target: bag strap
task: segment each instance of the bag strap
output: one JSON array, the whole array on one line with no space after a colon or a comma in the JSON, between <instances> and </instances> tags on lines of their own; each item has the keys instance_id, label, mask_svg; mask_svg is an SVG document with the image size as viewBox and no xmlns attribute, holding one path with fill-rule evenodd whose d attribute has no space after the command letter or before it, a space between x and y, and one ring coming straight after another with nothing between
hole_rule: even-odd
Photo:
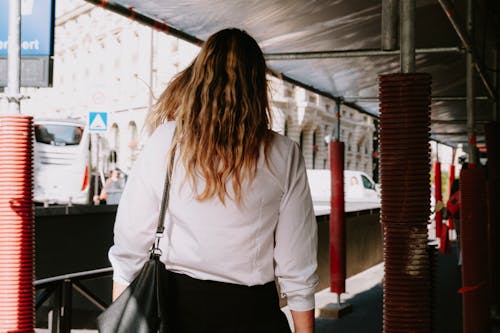
<instances>
[{"instance_id":1,"label":"bag strap","mask_svg":"<svg viewBox=\"0 0 500 333\"><path fill-rule=\"evenodd\" d=\"M169 201L170 186L175 157L177 144L175 141L177 129L175 129L172 139L173 145L170 152L170 156L167 168L162 198L160 212L157 226L156 235L156 239L151 250L152 254L159 252L161 253L159 246L159 241L163 236L165 227L164 226L164 222L166 211L168 207Z\"/></svg>"}]
</instances>

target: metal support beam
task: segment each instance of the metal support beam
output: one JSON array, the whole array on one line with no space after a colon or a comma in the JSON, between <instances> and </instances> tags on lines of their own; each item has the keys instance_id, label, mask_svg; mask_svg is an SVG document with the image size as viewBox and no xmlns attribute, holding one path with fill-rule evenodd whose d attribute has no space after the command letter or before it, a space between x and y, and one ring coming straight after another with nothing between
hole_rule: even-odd
<instances>
[{"instance_id":1,"label":"metal support beam","mask_svg":"<svg viewBox=\"0 0 500 333\"><path fill-rule=\"evenodd\" d=\"M415 72L415 4L415 0L400 0L400 46L401 52L400 57L401 73L408 73Z\"/></svg>"},{"instance_id":2,"label":"metal support beam","mask_svg":"<svg viewBox=\"0 0 500 333\"><path fill-rule=\"evenodd\" d=\"M164 22L160 22L140 13L134 11L134 7L126 7L122 5L111 0L84 0L87 2L106 9L123 16L132 20L143 24L159 31L161 31L173 36L197 45L201 45L203 41L193 36L175 28L171 26Z\"/></svg>"},{"instance_id":3,"label":"metal support beam","mask_svg":"<svg viewBox=\"0 0 500 333\"><path fill-rule=\"evenodd\" d=\"M293 52L271 53L264 54L266 60L270 61L277 60L294 60L317 59L340 58L368 57L377 56L397 56L401 54L400 50L387 51L376 49L362 49L358 50L334 50L328 51L306 52ZM415 49L415 54L451 53L461 54L465 51L459 47L437 47L435 48L423 48Z\"/></svg>"},{"instance_id":4,"label":"metal support beam","mask_svg":"<svg viewBox=\"0 0 500 333\"><path fill-rule=\"evenodd\" d=\"M53 300L52 325L52 333L70 333L71 328L72 306L72 284L70 279L63 281L57 288Z\"/></svg>"},{"instance_id":5,"label":"metal support beam","mask_svg":"<svg viewBox=\"0 0 500 333\"><path fill-rule=\"evenodd\" d=\"M432 132L431 130L431 135L448 136L465 136L469 133L464 131L460 132Z\"/></svg>"},{"instance_id":6,"label":"metal support beam","mask_svg":"<svg viewBox=\"0 0 500 333\"><path fill-rule=\"evenodd\" d=\"M398 18L399 0L382 0L381 30L381 49L386 51L390 50L394 50L397 48L398 24Z\"/></svg>"},{"instance_id":7,"label":"metal support beam","mask_svg":"<svg viewBox=\"0 0 500 333\"><path fill-rule=\"evenodd\" d=\"M465 119L460 119L446 120L436 119L432 119L431 122L431 124L436 124L436 125L440 124L447 125L461 125L466 124L467 120ZM489 122L489 120L476 120L476 125L479 124L485 124Z\"/></svg>"},{"instance_id":8,"label":"metal support beam","mask_svg":"<svg viewBox=\"0 0 500 333\"><path fill-rule=\"evenodd\" d=\"M340 121L341 117L340 108L341 102L340 100L336 100L335 103L335 107L336 125L336 132L335 141L340 141Z\"/></svg>"},{"instance_id":9,"label":"metal support beam","mask_svg":"<svg viewBox=\"0 0 500 333\"><path fill-rule=\"evenodd\" d=\"M109 305L100 298L93 293L87 288L84 285L77 281L73 281L73 288L77 291L90 302L93 304L102 311L104 311Z\"/></svg>"},{"instance_id":10,"label":"metal support beam","mask_svg":"<svg viewBox=\"0 0 500 333\"><path fill-rule=\"evenodd\" d=\"M474 70L472 49L468 49L466 56L466 93L467 97L466 101L467 123L467 133L469 141L468 147L469 163L475 163L476 159L476 148L475 125L475 102L474 98L475 94L474 79ZM473 13L472 0L467 0L467 33L469 36L473 36Z\"/></svg>"},{"instance_id":11,"label":"metal support beam","mask_svg":"<svg viewBox=\"0 0 500 333\"><path fill-rule=\"evenodd\" d=\"M495 99L496 94L492 86L489 81L485 71L477 56L470 38L471 35L464 31L460 25L458 20L455 14L456 12L453 5L450 0L438 0L438 1L445 12L452 25L466 50L471 54L473 64L479 75L487 91L489 96L493 99Z\"/></svg>"},{"instance_id":12,"label":"metal support beam","mask_svg":"<svg viewBox=\"0 0 500 333\"><path fill-rule=\"evenodd\" d=\"M379 98L376 96L347 96L343 98L345 101L356 102L377 102L378 104ZM432 102L451 101L466 101L468 97L464 96L435 96L431 97ZM477 101L478 100L486 100L490 99L486 96L476 96L473 98Z\"/></svg>"},{"instance_id":13,"label":"metal support beam","mask_svg":"<svg viewBox=\"0 0 500 333\"><path fill-rule=\"evenodd\" d=\"M431 100L436 102L439 101L465 101L467 100L467 96L463 97L449 96L434 96L436 97L432 97ZM478 101L479 100L486 100L490 99L486 96L474 96L474 100Z\"/></svg>"},{"instance_id":14,"label":"metal support beam","mask_svg":"<svg viewBox=\"0 0 500 333\"><path fill-rule=\"evenodd\" d=\"M8 58L7 62L8 70L7 94L8 106L8 114L20 114L20 87L21 65L21 53L20 49L21 33L20 23L21 17L21 0L9 0L8 39Z\"/></svg>"}]
</instances>

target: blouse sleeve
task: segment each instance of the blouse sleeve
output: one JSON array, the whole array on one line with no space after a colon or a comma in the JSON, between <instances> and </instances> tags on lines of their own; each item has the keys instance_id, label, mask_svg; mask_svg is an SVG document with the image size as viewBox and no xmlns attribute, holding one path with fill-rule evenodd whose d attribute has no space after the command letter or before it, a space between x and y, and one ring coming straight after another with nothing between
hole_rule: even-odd
<instances>
[{"instance_id":1,"label":"blouse sleeve","mask_svg":"<svg viewBox=\"0 0 500 333\"><path fill-rule=\"evenodd\" d=\"M158 219L161 199L154 185L159 183L163 185L164 179L162 170L166 169L166 156L168 149L167 133L159 127L153 134L144 147L135 163L129 176L119 204L114 227L114 245L110 248L108 256L113 268L113 280L124 285L131 283L148 258L148 253L154 241Z\"/></svg>"},{"instance_id":2,"label":"blouse sleeve","mask_svg":"<svg viewBox=\"0 0 500 333\"><path fill-rule=\"evenodd\" d=\"M304 311L315 308L314 293L319 280L316 273L317 265L317 224L315 216L303 157L296 143L293 143L290 148L285 182L284 194L281 201L279 222L277 226L275 238L275 251L274 255L276 264L275 270L282 294L287 295L288 305L291 310Z\"/></svg>"}]
</instances>

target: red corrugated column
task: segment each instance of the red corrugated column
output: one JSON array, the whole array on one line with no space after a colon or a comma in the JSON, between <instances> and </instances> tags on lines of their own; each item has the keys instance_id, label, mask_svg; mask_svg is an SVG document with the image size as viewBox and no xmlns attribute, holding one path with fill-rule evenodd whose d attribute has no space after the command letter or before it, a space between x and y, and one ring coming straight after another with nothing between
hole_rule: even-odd
<instances>
[{"instance_id":1,"label":"red corrugated column","mask_svg":"<svg viewBox=\"0 0 500 333\"><path fill-rule=\"evenodd\" d=\"M384 281L383 332L390 333L418 332L423 333L432 332L432 272L428 244L428 232L427 228L430 212L430 190L429 177L430 153L429 149L431 76L423 73L402 73L379 76L380 122L381 185L382 191L381 219L384 235L384 264L385 274Z\"/></svg>"},{"instance_id":2,"label":"red corrugated column","mask_svg":"<svg viewBox=\"0 0 500 333\"><path fill-rule=\"evenodd\" d=\"M20 115L1 115L0 120L0 259L0 332L18 333L34 331L34 291L33 287L34 267L33 250L34 252L32 188L32 117Z\"/></svg>"},{"instance_id":3,"label":"red corrugated column","mask_svg":"<svg viewBox=\"0 0 500 333\"><path fill-rule=\"evenodd\" d=\"M346 266L345 225L344 210L344 184L343 180L344 160L344 143L339 141L330 142L330 159L331 181L331 202L330 225L330 290L339 295L345 292Z\"/></svg>"},{"instance_id":4,"label":"red corrugated column","mask_svg":"<svg viewBox=\"0 0 500 333\"><path fill-rule=\"evenodd\" d=\"M442 190L441 163L437 160L434 164L434 194L436 206L440 202L442 202ZM442 211L435 211L435 222L436 238L440 238L442 230Z\"/></svg>"},{"instance_id":5,"label":"red corrugated column","mask_svg":"<svg viewBox=\"0 0 500 333\"><path fill-rule=\"evenodd\" d=\"M482 332L490 332L489 323L488 277L487 221L486 190L486 174L484 168L474 168L462 170L460 174L460 182L461 198L460 213L461 227L460 237L462 253L462 287L460 291L463 295L463 333Z\"/></svg>"},{"instance_id":6,"label":"red corrugated column","mask_svg":"<svg viewBox=\"0 0 500 333\"><path fill-rule=\"evenodd\" d=\"M488 196L488 229L490 269L491 298L492 304L496 305L497 314L500 314L500 122L493 122L486 125L485 129L488 163L487 161L488 175L487 190Z\"/></svg>"}]
</instances>

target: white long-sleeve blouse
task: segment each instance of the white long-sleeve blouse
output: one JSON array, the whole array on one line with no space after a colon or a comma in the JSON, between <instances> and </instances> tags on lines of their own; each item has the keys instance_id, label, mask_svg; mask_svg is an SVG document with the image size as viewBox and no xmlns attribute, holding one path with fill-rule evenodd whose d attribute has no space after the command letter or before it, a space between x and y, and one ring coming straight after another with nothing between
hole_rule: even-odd
<instances>
[{"instance_id":1,"label":"white long-sleeve blouse","mask_svg":"<svg viewBox=\"0 0 500 333\"><path fill-rule=\"evenodd\" d=\"M166 231L160 242L162 253L161 259L170 270L197 278L252 286L267 283L277 277L282 295L286 295L290 309L300 311L314 309L314 293L318 280L316 272L317 264L317 227L303 158L297 144L282 135L274 134L267 165L262 155L258 163L256 177L252 183L243 183L243 204L239 206L232 200L226 200L225 206L217 197L206 201L195 200L195 191L185 179L185 171L177 155L171 182L169 207L165 221ZM109 252L109 258L114 269L113 279L122 284L128 285L137 274L148 257L148 252L154 240L161 201L168 158L175 122L167 122L156 129L145 145L130 174L118 208L114 229L114 243ZM199 189L204 187L203 180L200 176L197 180Z\"/></svg>"}]
</instances>

